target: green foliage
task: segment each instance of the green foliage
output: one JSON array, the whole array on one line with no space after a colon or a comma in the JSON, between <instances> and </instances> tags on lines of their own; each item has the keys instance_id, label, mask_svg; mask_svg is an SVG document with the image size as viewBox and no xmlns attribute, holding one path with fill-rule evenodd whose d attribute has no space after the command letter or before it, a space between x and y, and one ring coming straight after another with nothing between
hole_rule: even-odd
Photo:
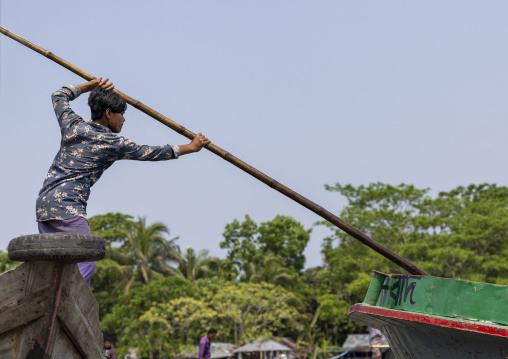
<instances>
[{"instance_id":1,"label":"green foliage","mask_svg":"<svg viewBox=\"0 0 508 359\"><path fill-rule=\"evenodd\" d=\"M278 215L272 221L266 222L262 222L258 228L259 236L257 240L265 256L270 253L274 254L278 253L283 262L284 267L291 269L296 272L302 271L305 264L305 257L303 253L310 238L311 229L306 230L300 223L291 217Z\"/></svg>"},{"instance_id":2,"label":"green foliage","mask_svg":"<svg viewBox=\"0 0 508 359\"><path fill-rule=\"evenodd\" d=\"M208 250L202 250L197 253L192 248L188 247L185 253L182 253L181 248L177 245L176 251L173 255L173 260L177 263L176 274L186 278L191 281L192 281L209 276L213 269L217 268L219 261L215 258L208 257Z\"/></svg>"},{"instance_id":3,"label":"green foliage","mask_svg":"<svg viewBox=\"0 0 508 359\"><path fill-rule=\"evenodd\" d=\"M257 262L248 262L244 264L244 280L256 283L266 282L281 286L287 289L296 287L302 284L302 283L298 276L290 269L284 266L279 256L269 252Z\"/></svg>"},{"instance_id":4,"label":"green foliage","mask_svg":"<svg viewBox=\"0 0 508 359\"><path fill-rule=\"evenodd\" d=\"M138 347L143 355L153 354L159 352L174 353L180 345L178 340L168 337L168 333L157 323L151 320L150 313L161 304L169 301L187 297L197 298L197 287L181 277L168 277L158 280L154 280L147 284L137 283L129 293L122 293L117 296L116 302L109 313L105 315L101 323L105 333L115 335L118 339L118 350L125 353L128 347Z\"/></svg>"},{"instance_id":5,"label":"green foliage","mask_svg":"<svg viewBox=\"0 0 508 359\"><path fill-rule=\"evenodd\" d=\"M457 188L449 192L441 192L435 200L428 202L429 212L433 214L429 219L427 225L432 234L428 236L428 243L425 247L428 265L434 275L507 285L508 265L503 259L508 252L508 244L505 240L508 236L508 188L489 184L483 184Z\"/></svg>"},{"instance_id":6,"label":"green foliage","mask_svg":"<svg viewBox=\"0 0 508 359\"><path fill-rule=\"evenodd\" d=\"M94 234L105 238L108 242L121 241L127 240L126 239L125 233L136 224L131 220L133 217L129 215L120 213L106 213L108 214L93 216L88 219L91 231Z\"/></svg>"},{"instance_id":7,"label":"green foliage","mask_svg":"<svg viewBox=\"0 0 508 359\"><path fill-rule=\"evenodd\" d=\"M132 277L132 268L120 265L119 263L109 258L105 258L97 263L93 278L91 282L91 289L98 302L100 303L99 310L100 317L109 312L111 308L116 302L118 299L118 290L124 286L122 284L126 282L126 279Z\"/></svg>"},{"instance_id":8,"label":"green foliage","mask_svg":"<svg viewBox=\"0 0 508 359\"><path fill-rule=\"evenodd\" d=\"M219 328L217 340L235 341L242 343L255 338L280 335L292 330L300 315L297 310L302 304L295 296L281 288L268 284L218 282L207 280L202 280L192 283L181 277L170 277L158 280L154 280L145 285L139 284L128 293L120 296L110 313L106 315L101 324L107 333L113 333L119 338L118 349L123 352L130 346L137 346L143 355L154 355L160 358L180 351L187 346L197 343L209 327L213 326Z\"/></svg>"},{"instance_id":9,"label":"green foliage","mask_svg":"<svg viewBox=\"0 0 508 359\"><path fill-rule=\"evenodd\" d=\"M271 221L263 222L258 226L247 214L245 220L241 223L236 219L231 223L227 225L224 234L224 240L220 244L221 248L228 250L227 260L230 266L236 266L238 273L242 274L241 280L249 280L253 277L256 282L262 280L277 283L277 280L272 280L278 276L265 273L259 273L259 269L269 266L280 275L284 272L287 278L297 275L303 270L305 259L303 252L310 238L311 229L306 230L299 222L290 217L278 215Z\"/></svg>"},{"instance_id":10,"label":"green foliage","mask_svg":"<svg viewBox=\"0 0 508 359\"><path fill-rule=\"evenodd\" d=\"M300 316L298 309L302 309L303 305L296 296L280 287L265 283L225 283L210 298L212 305L217 312L218 318L221 322L223 330L234 330L235 342L244 343L259 338L275 336L283 336L292 330L298 323Z\"/></svg>"},{"instance_id":11,"label":"green foliage","mask_svg":"<svg viewBox=\"0 0 508 359\"><path fill-rule=\"evenodd\" d=\"M167 262L173 258L173 254L176 250L175 242L177 238L166 240L163 234L169 234L169 230L167 226L159 222L154 223L148 226L146 224L146 218L141 218L130 228L123 231L126 238L125 243L125 248L133 261L140 280L145 284L155 278L160 278L163 273L171 273L172 269Z\"/></svg>"},{"instance_id":12,"label":"green foliage","mask_svg":"<svg viewBox=\"0 0 508 359\"><path fill-rule=\"evenodd\" d=\"M92 289L100 303L102 326L107 334L117 335L120 353L133 346L138 347L144 358L167 358L195 346L211 325L219 330L216 340L241 344L259 338L286 336L293 337L310 358L327 358L326 349L341 345L348 333L365 332L366 328L347 319L347 310L352 304L363 301L374 269L386 273L402 273L402 269L327 222L320 222L330 228L330 235L323 240L323 266L303 270L305 261L303 253L311 232L291 217L277 216L271 221L258 224L247 215L243 222L236 220L226 226L221 247L227 250L226 259L208 258L208 251L188 248L184 252L171 240L164 239L170 230L160 222L149 226L143 217L134 222L129 215L109 214L95 220L94 231L101 231L117 246L109 245L106 259L98 263L96 274L92 282ZM503 259L508 255L508 188L489 184L472 185L431 196L429 189L418 189L411 185L401 184L397 186L379 183L364 186L340 185L326 186L327 190L340 193L349 202L338 215L344 220L417 265L432 275L508 285L508 266ZM8 265L6 254L0 252L0 265Z\"/></svg>"},{"instance_id":13,"label":"green foliage","mask_svg":"<svg viewBox=\"0 0 508 359\"><path fill-rule=\"evenodd\" d=\"M1 251L0 252L0 273L2 273L15 267L21 263L18 262L14 262L9 259L8 254Z\"/></svg>"},{"instance_id":14,"label":"green foliage","mask_svg":"<svg viewBox=\"0 0 508 359\"><path fill-rule=\"evenodd\" d=\"M122 241L121 247L114 247L109 242L107 246L106 257L107 261L98 265L96 275L92 284L93 289L106 297L119 290L129 291L132 286L138 281L145 284L156 278L161 278L165 275L175 274L177 270L169 265L170 261L174 260L177 247L174 243L178 238L167 240L164 235L169 233L168 227L162 223L157 222L147 226L146 218L139 218L136 222L130 221L131 216L118 213L110 214L91 217L88 221L93 224L94 234L109 236L110 241ZM108 224L108 219L113 222Z\"/></svg>"},{"instance_id":15,"label":"green foliage","mask_svg":"<svg viewBox=\"0 0 508 359\"><path fill-rule=\"evenodd\" d=\"M347 197L349 204L340 215L343 219L396 252L410 259L423 269L436 276L500 283L507 283L504 279L508 273L508 267L500 259L508 249L505 239L508 234L508 188L489 184L471 185L466 188L460 187L449 192L441 192L435 199L427 195L428 190L419 190L403 184L397 187L376 183L367 187L361 186L357 187L336 185L327 189L340 192ZM350 288L354 287L355 278L360 267L364 271L367 267L392 273L401 270L339 230L333 229L333 235L327 239L324 249L325 260L333 273L331 278L347 282ZM332 243L339 239L339 243L335 248ZM361 257L362 261L356 261L355 258Z\"/></svg>"},{"instance_id":16,"label":"green foliage","mask_svg":"<svg viewBox=\"0 0 508 359\"><path fill-rule=\"evenodd\" d=\"M247 214L245 220L241 223L236 219L225 227L225 231L223 234L225 240L220 243L220 248L228 250L228 259L231 264L237 266L240 272L244 263L257 261L260 254L256 245L257 225Z\"/></svg>"}]
</instances>

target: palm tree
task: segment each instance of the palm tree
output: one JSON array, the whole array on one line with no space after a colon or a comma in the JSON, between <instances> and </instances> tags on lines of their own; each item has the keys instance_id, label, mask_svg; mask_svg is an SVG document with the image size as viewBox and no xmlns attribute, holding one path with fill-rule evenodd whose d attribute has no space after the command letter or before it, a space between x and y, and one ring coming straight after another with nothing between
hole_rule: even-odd
<instances>
[{"instance_id":1,"label":"palm tree","mask_svg":"<svg viewBox=\"0 0 508 359\"><path fill-rule=\"evenodd\" d=\"M125 240L124 247L134 270L134 277L130 280L138 279L145 284L155 278L160 277L164 274L170 274L174 272L168 263L173 259L176 248L175 242L177 237L169 240L165 239L164 234L169 234L169 230L167 226L161 222L157 222L147 226L146 223L146 217L139 217L138 221L131 228L124 230ZM132 284L131 282L128 287Z\"/></svg>"},{"instance_id":2,"label":"palm tree","mask_svg":"<svg viewBox=\"0 0 508 359\"><path fill-rule=\"evenodd\" d=\"M182 253L181 248L178 246L173 258L177 264L176 274L188 279L190 282L200 278L204 278L212 272L211 266L215 259L208 257L208 250L202 250L197 253L192 248L188 247L185 253Z\"/></svg>"},{"instance_id":3,"label":"palm tree","mask_svg":"<svg viewBox=\"0 0 508 359\"><path fill-rule=\"evenodd\" d=\"M247 262L243 264L244 274L243 280L255 283L264 282L279 285L287 289L301 284L301 282L297 276L289 269L283 266L281 262L281 258L275 254L271 253L267 253L260 263L251 262Z\"/></svg>"},{"instance_id":4,"label":"palm tree","mask_svg":"<svg viewBox=\"0 0 508 359\"><path fill-rule=\"evenodd\" d=\"M107 297L115 294L120 291L128 292L131 286L134 284L138 277L135 271L135 262L133 258L131 258L124 247L114 247L110 244L107 244L106 253L106 258L98 264L92 283L93 290L96 297L100 292L104 292Z\"/></svg>"}]
</instances>

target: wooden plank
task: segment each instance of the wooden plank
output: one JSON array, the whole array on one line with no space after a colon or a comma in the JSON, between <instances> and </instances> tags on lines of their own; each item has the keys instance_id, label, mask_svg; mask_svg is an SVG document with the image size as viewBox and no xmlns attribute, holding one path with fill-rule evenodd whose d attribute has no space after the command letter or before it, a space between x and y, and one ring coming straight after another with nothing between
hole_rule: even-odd
<instances>
[{"instance_id":1,"label":"wooden plank","mask_svg":"<svg viewBox=\"0 0 508 359\"><path fill-rule=\"evenodd\" d=\"M30 328L25 329L23 333L23 337L20 343L20 350L16 358L19 359L26 359L27 354L29 358L45 358L47 353L51 353L54 335L54 324L56 321L56 312L59 301L60 290L63 283L61 281L64 265L58 263L44 262L29 262L30 269L28 276L26 291L26 297L19 302L25 301L25 305L31 305L36 308L35 303L45 306L41 312L42 316L30 324ZM34 301L30 298L36 297L39 292L47 293L46 297L40 300ZM44 287L43 291L39 290ZM1 315L0 320L3 319Z\"/></svg>"},{"instance_id":2,"label":"wooden plank","mask_svg":"<svg viewBox=\"0 0 508 359\"><path fill-rule=\"evenodd\" d=\"M18 327L15 331L14 344L14 348L11 354L11 358L16 358L16 356L19 350L21 339L23 335L23 329L26 327L24 326L20 327Z\"/></svg>"},{"instance_id":3,"label":"wooden plank","mask_svg":"<svg viewBox=\"0 0 508 359\"><path fill-rule=\"evenodd\" d=\"M4 309L0 315L0 332L4 333L0 335L0 344L11 337L14 339L13 347L10 350L9 356L5 356L2 350L0 358L10 358L25 359L29 352L34 347L34 342L38 336L40 326L40 322L47 312L47 306L50 288L48 285L47 287L26 297L20 299L12 305L7 305L1 308ZM13 338L11 333L16 333ZM4 350L9 350L6 346Z\"/></svg>"},{"instance_id":4,"label":"wooden plank","mask_svg":"<svg viewBox=\"0 0 508 359\"><path fill-rule=\"evenodd\" d=\"M28 279L26 280L26 284L25 295L29 295L48 285L52 283L53 275L53 270L56 264L57 263L52 262L37 261L31 262L24 263L29 267L28 272Z\"/></svg>"},{"instance_id":5,"label":"wooden plank","mask_svg":"<svg viewBox=\"0 0 508 359\"><path fill-rule=\"evenodd\" d=\"M13 330L8 332L1 335L0 336L0 358L10 358L12 357L12 353L15 347L17 339L17 334L16 330ZM18 341L19 343L19 338Z\"/></svg>"},{"instance_id":6,"label":"wooden plank","mask_svg":"<svg viewBox=\"0 0 508 359\"><path fill-rule=\"evenodd\" d=\"M68 265L61 263L55 263L52 276L51 291L51 295L48 300L48 309L47 316L45 317L43 322L46 327L47 324L48 330L40 337L44 347L44 352L47 354L51 354L53 350L55 334L56 334L58 325L57 316L58 309L60 305L64 279Z\"/></svg>"},{"instance_id":7,"label":"wooden plank","mask_svg":"<svg viewBox=\"0 0 508 359\"><path fill-rule=\"evenodd\" d=\"M23 264L6 272L0 275L0 308L7 303L15 301L25 295L25 291L28 274L29 266Z\"/></svg>"},{"instance_id":8,"label":"wooden plank","mask_svg":"<svg viewBox=\"0 0 508 359\"><path fill-rule=\"evenodd\" d=\"M61 304L58 309L57 315L62 327L84 358L101 358L102 354L102 346L103 344L102 331L99 337L95 336L94 332L87 319L83 314L73 299L64 292L62 295Z\"/></svg>"},{"instance_id":9,"label":"wooden plank","mask_svg":"<svg viewBox=\"0 0 508 359\"><path fill-rule=\"evenodd\" d=\"M79 359L84 358L102 358L103 338L99 323L98 305L90 290L81 275L76 264L66 265L49 262L30 262L23 264L0 276L0 301L0 358L20 359L44 357L46 351L53 358Z\"/></svg>"},{"instance_id":10,"label":"wooden plank","mask_svg":"<svg viewBox=\"0 0 508 359\"><path fill-rule=\"evenodd\" d=\"M43 317L41 317L36 320L31 322L25 326L22 326L17 328L20 332L19 344L17 345L15 350L9 358L16 359L26 359L30 351L33 352L33 348L35 344L36 336L38 332L39 324Z\"/></svg>"},{"instance_id":11,"label":"wooden plank","mask_svg":"<svg viewBox=\"0 0 508 359\"><path fill-rule=\"evenodd\" d=\"M7 305L10 307L0 314L0 334L4 333L33 321L36 319L44 316L47 310L47 300L49 296L49 289L46 288L20 300L16 305Z\"/></svg>"},{"instance_id":12,"label":"wooden plank","mask_svg":"<svg viewBox=\"0 0 508 359\"><path fill-rule=\"evenodd\" d=\"M53 350L51 354L51 358L60 359L58 358L73 359L89 359L82 356L79 351L70 339L59 323L57 323L56 334L55 336Z\"/></svg>"},{"instance_id":13,"label":"wooden plank","mask_svg":"<svg viewBox=\"0 0 508 359\"><path fill-rule=\"evenodd\" d=\"M99 309L98 304L78 269L77 265L73 265L66 273L63 292L69 297L70 297L82 314L85 317L93 332L95 337L102 339L103 334L99 322ZM103 343L101 342L98 344L102 347Z\"/></svg>"}]
</instances>

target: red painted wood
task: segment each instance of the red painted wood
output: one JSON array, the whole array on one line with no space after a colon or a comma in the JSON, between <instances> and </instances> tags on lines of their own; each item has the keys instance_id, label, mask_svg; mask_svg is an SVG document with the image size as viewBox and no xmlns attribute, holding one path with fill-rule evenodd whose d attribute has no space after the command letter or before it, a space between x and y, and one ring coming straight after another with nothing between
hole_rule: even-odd
<instances>
[{"instance_id":1,"label":"red painted wood","mask_svg":"<svg viewBox=\"0 0 508 359\"><path fill-rule=\"evenodd\" d=\"M50 299L52 311L46 317L44 321L48 328L44 342L43 349L44 347L44 352L48 357L51 353L52 349L53 339L55 334L54 332L56 319L59 305L60 305L62 289L63 285L63 278L65 274L65 270L66 266L61 263L56 263L53 273L53 277L51 287L53 291Z\"/></svg>"},{"instance_id":2,"label":"red painted wood","mask_svg":"<svg viewBox=\"0 0 508 359\"><path fill-rule=\"evenodd\" d=\"M508 337L508 326L506 329L495 324L490 325L451 319L446 319L442 317L437 317L412 313L362 305L357 303L349 308L348 313L357 312L383 317L403 320L439 326L439 327L450 328L475 332L482 334L495 335L495 336Z\"/></svg>"}]
</instances>

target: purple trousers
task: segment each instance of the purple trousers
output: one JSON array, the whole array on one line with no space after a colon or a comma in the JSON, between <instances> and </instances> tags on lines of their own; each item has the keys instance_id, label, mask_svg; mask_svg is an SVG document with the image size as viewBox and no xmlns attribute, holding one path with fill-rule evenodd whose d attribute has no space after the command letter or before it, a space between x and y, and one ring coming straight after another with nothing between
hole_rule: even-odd
<instances>
[{"instance_id":1,"label":"purple trousers","mask_svg":"<svg viewBox=\"0 0 508 359\"><path fill-rule=\"evenodd\" d=\"M90 234L91 232L88 222L85 218L77 216L62 220L53 220L38 222L39 233L49 233L64 232L79 233ZM86 282L90 288L90 282L96 267L96 262L80 262L82 263L77 263L79 270Z\"/></svg>"}]
</instances>

